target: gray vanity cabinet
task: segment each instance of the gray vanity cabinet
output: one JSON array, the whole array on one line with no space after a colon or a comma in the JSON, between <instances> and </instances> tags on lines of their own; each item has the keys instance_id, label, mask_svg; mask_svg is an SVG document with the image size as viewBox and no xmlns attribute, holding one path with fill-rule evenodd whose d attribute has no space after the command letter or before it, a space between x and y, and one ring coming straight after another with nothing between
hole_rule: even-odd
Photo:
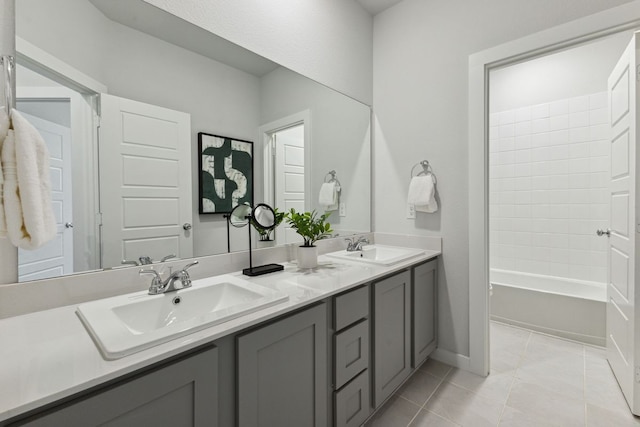
<instances>
[{"instance_id":1,"label":"gray vanity cabinet","mask_svg":"<svg viewBox=\"0 0 640 427\"><path fill-rule=\"evenodd\" d=\"M412 301L412 310L413 314L412 319L412 365L415 369L422 364L436 347L437 309L437 258L428 262L419 265L413 268Z\"/></svg>"},{"instance_id":2,"label":"gray vanity cabinet","mask_svg":"<svg viewBox=\"0 0 640 427\"><path fill-rule=\"evenodd\" d=\"M411 359L411 271L405 271L377 282L373 283L374 324L373 328L374 384L374 404L376 408L386 400L395 390L412 372Z\"/></svg>"},{"instance_id":3,"label":"gray vanity cabinet","mask_svg":"<svg viewBox=\"0 0 640 427\"><path fill-rule=\"evenodd\" d=\"M262 427L297 427L301 426L316 427L326 427L328 423L327 410L328 370L327 343L328 327L326 302L258 328L237 337L238 378L237 391L238 427Z\"/></svg>"},{"instance_id":4,"label":"gray vanity cabinet","mask_svg":"<svg viewBox=\"0 0 640 427\"><path fill-rule=\"evenodd\" d=\"M55 426L76 427L102 426L121 427L158 426L187 427L209 427L218 425L218 355L216 347L212 347L149 372L144 372L124 381L89 394L85 397L59 406L44 414L31 419L13 424L12 426L47 427Z\"/></svg>"}]
</instances>

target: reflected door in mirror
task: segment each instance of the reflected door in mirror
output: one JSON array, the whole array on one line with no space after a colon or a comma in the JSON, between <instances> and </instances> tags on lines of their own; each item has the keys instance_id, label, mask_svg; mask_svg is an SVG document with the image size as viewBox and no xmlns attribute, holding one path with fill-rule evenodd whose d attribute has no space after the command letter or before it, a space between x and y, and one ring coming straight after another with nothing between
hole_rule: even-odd
<instances>
[{"instance_id":1,"label":"reflected door in mirror","mask_svg":"<svg viewBox=\"0 0 640 427\"><path fill-rule=\"evenodd\" d=\"M184 229L183 224L192 222L190 158L190 118L188 114L109 95L101 94L102 118L99 143L101 208L103 215L103 267L119 266L124 259L137 259L143 255L158 260L167 254L175 254L180 258L193 257L191 230Z\"/></svg>"}]
</instances>

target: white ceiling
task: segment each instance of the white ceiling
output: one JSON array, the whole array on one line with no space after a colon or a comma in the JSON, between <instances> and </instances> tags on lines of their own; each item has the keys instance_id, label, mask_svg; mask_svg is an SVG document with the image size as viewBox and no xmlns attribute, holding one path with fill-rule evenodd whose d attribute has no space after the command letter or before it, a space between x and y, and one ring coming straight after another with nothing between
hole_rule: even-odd
<instances>
[{"instance_id":1,"label":"white ceiling","mask_svg":"<svg viewBox=\"0 0 640 427\"><path fill-rule=\"evenodd\" d=\"M372 15L376 15L377 13L381 12L390 7L398 3L403 0L355 0L359 3Z\"/></svg>"}]
</instances>

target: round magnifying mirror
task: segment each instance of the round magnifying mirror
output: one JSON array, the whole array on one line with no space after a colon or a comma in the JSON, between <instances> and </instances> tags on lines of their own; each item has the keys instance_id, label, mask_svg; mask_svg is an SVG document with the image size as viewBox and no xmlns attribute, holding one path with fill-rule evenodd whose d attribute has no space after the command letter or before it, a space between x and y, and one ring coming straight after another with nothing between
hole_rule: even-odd
<instances>
[{"instance_id":1,"label":"round magnifying mirror","mask_svg":"<svg viewBox=\"0 0 640 427\"><path fill-rule=\"evenodd\" d=\"M260 227L264 229L272 229L275 225L275 213L273 209L268 205L263 203L259 203L253 210L252 216L256 224Z\"/></svg>"},{"instance_id":2,"label":"round magnifying mirror","mask_svg":"<svg viewBox=\"0 0 640 427\"><path fill-rule=\"evenodd\" d=\"M229 218L229 222L235 227L240 228L248 224L248 217L251 213L251 206L247 204L240 204L235 207L231 212Z\"/></svg>"}]
</instances>

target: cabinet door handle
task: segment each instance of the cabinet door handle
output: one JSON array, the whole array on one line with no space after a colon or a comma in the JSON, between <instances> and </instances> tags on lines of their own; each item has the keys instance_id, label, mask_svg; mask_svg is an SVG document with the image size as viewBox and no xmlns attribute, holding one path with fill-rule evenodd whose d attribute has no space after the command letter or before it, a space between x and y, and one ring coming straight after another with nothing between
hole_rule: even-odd
<instances>
[{"instance_id":1,"label":"cabinet door handle","mask_svg":"<svg viewBox=\"0 0 640 427\"><path fill-rule=\"evenodd\" d=\"M598 229L596 232L597 235L600 236L607 235L605 236L610 237L611 233L611 229L608 228L607 230Z\"/></svg>"},{"instance_id":2,"label":"cabinet door handle","mask_svg":"<svg viewBox=\"0 0 640 427\"><path fill-rule=\"evenodd\" d=\"M184 223L183 225L183 229L186 230L190 230L192 227L193 226L189 223Z\"/></svg>"}]
</instances>

